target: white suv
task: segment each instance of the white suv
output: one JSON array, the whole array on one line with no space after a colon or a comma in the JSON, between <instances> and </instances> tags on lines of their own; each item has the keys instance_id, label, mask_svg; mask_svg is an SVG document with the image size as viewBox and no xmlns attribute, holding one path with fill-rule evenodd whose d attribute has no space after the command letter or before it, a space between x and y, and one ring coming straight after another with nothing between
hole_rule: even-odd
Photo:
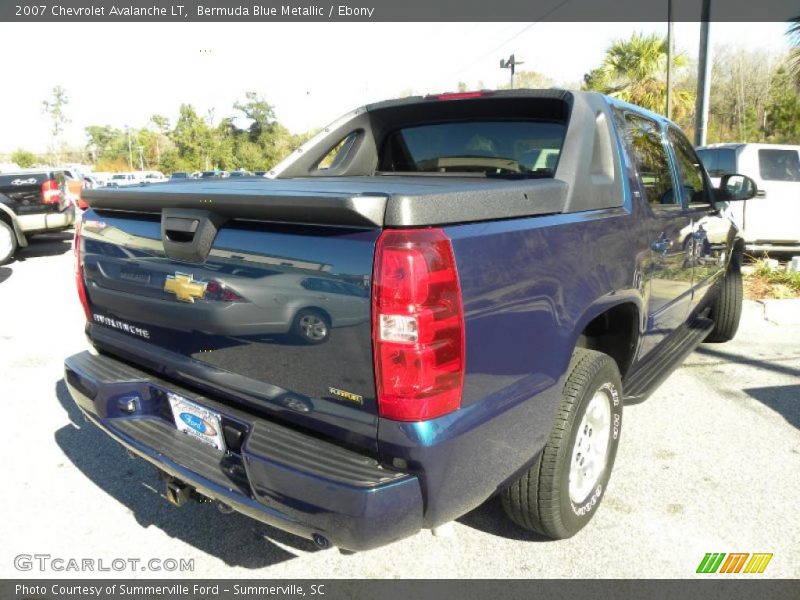
<instances>
[{"instance_id":1,"label":"white suv","mask_svg":"<svg viewBox=\"0 0 800 600\"><path fill-rule=\"evenodd\" d=\"M800 146L747 143L712 144L698 148L697 152L716 186L724 173L740 173L748 176L756 182L758 187L757 197L743 202L732 203L730 209L733 217L742 230L747 249L753 251L800 252Z\"/></svg>"},{"instance_id":2,"label":"white suv","mask_svg":"<svg viewBox=\"0 0 800 600\"><path fill-rule=\"evenodd\" d=\"M115 173L110 179L107 184L108 187L125 187L139 184L141 182L134 173Z\"/></svg>"}]
</instances>

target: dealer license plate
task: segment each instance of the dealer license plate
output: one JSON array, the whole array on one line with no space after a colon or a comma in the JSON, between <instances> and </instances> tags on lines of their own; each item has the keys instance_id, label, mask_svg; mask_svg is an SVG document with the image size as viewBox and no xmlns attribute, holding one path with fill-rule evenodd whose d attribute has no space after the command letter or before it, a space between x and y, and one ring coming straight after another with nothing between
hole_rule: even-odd
<instances>
[{"instance_id":1,"label":"dealer license plate","mask_svg":"<svg viewBox=\"0 0 800 600\"><path fill-rule=\"evenodd\" d=\"M222 432L220 416L174 393L168 393L168 397L172 410L175 423L178 430L200 441L223 451L226 449Z\"/></svg>"}]
</instances>

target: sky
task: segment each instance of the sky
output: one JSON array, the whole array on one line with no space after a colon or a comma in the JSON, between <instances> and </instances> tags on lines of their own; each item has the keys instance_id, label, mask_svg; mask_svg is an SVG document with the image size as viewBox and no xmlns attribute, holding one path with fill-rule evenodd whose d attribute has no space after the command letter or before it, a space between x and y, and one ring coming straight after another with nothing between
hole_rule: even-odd
<instances>
[{"instance_id":1,"label":"sky","mask_svg":"<svg viewBox=\"0 0 800 600\"><path fill-rule=\"evenodd\" d=\"M509 70L499 68L499 61L512 53L525 64L519 70L535 70L561 83L580 82L584 74L599 64L610 42L637 32L666 34L666 23L183 23L0 23L0 69L5 86L14 93L4 93L0 102L0 154L23 148L40 154L48 148L50 124L40 107L56 84L65 88L69 99L65 140L71 145L84 145L86 125L111 125L118 128L147 126L151 114L164 114L174 123L181 103L191 103L203 117L213 111L214 123L235 113L232 105L248 91L256 91L274 105L277 119L295 133L323 126L349 110L366 103L409 93L422 94L455 90L459 81L491 88L508 81ZM781 54L788 49L784 23L711 23L711 45L739 45ZM675 49L696 58L699 41L699 23L675 23ZM60 44L32 43L38 40L62 40Z\"/></svg>"}]
</instances>

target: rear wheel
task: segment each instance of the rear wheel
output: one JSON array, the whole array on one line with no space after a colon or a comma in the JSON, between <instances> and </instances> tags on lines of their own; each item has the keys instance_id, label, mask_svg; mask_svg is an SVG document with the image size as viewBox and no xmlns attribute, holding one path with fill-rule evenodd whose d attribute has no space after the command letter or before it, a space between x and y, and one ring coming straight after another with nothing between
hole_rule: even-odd
<instances>
[{"instance_id":1,"label":"rear wheel","mask_svg":"<svg viewBox=\"0 0 800 600\"><path fill-rule=\"evenodd\" d=\"M2 221L0 221L0 265L7 263L14 254L17 248L17 240L14 231L9 225Z\"/></svg>"},{"instance_id":2,"label":"rear wheel","mask_svg":"<svg viewBox=\"0 0 800 600\"><path fill-rule=\"evenodd\" d=\"M291 331L304 342L308 344L320 344L326 341L330 335L330 324L326 316L319 311L312 309L302 309L296 314Z\"/></svg>"},{"instance_id":3,"label":"rear wheel","mask_svg":"<svg viewBox=\"0 0 800 600\"><path fill-rule=\"evenodd\" d=\"M531 468L502 493L502 505L511 520L522 527L554 539L570 538L586 525L596 511L608 483L619 443L622 415L622 401L620 375L615 362L607 354L577 347L570 364L555 424L545 447Z\"/></svg>"},{"instance_id":4,"label":"rear wheel","mask_svg":"<svg viewBox=\"0 0 800 600\"><path fill-rule=\"evenodd\" d=\"M704 341L711 343L723 343L732 340L736 335L739 325L742 308L743 292L742 277L738 261L734 260L731 265L710 308L709 318L714 321L714 328Z\"/></svg>"}]
</instances>

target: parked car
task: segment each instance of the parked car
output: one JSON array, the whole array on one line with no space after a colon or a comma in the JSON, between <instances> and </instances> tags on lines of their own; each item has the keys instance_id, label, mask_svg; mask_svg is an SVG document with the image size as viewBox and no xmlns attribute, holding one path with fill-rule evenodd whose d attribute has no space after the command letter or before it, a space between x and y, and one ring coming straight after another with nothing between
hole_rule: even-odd
<instances>
[{"instance_id":1,"label":"parked car","mask_svg":"<svg viewBox=\"0 0 800 600\"><path fill-rule=\"evenodd\" d=\"M104 172L93 172L89 174L99 185L95 187L101 187L105 186L112 177L112 173Z\"/></svg>"},{"instance_id":2,"label":"parked car","mask_svg":"<svg viewBox=\"0 0 800 600\"><path fill-rule=\"evenodd\" d=\"M698 148L697 152L713 180L718 183L720 177L728 173L742 173L752 178L758 186L757 200L736 204L732 209L735 220L741 227L747 250L757 252L800 253L800 146L746 143L740 144L716 144Z\"/></svg>"},{"instance_id":3,"label":"parked car","mask_svg":"<svg viewBox=\"0 0 800 600\"><path fill-rule=\"evenodd\" d=\"M65 230L72 226L74 219L74 206L67 198L67 188L69 180L63 170L27 170L0 174L0 265L9 261L18 248L27 246L30 237L40 233Z\"/></svg>"},{"instance_id":4,"label":"parked car","mask_svg":"<svg viewBox=\"0 0 800 600\"><path fill-rule=\"evenodd\" d=\"M107 184L107 187L125 187L137 185L141 182L135 173L115 173L110 179Z\"/></svg>"},{"instance_id":5,"label":"parked car","mask_svg":"<svg viewBox=\"0 0 800 600\"><path fill-rule=\"evenodd\" d=\"M203 179L220 178L226 178L230 176L230 174L228 171L220 170L213 170L211 171L206 171L200 172L199 178Z\"/></svg>"},{"instance_id":6,"label":"parked car","mask_svg":"<svg viewBox=\"0 0 800 600\"><path fill-rule=\"evenodd\" d=\"M190 178L190 174L186 172L172 172L169 179L171 181L181 181L186 180Z\"/></svg>"},{"instance_id":7,"label":"parked car","mask_svg":"<svg viewBox=\"0 0 800 600\"><path fill-rule=\"evenodd\" d=\"M369 105L338 120L273 169L272 178L258 184L229 180L171 184L170 193L152 187L86 194L90 206L77 233L77 284L94 353L84 352L66 359L64 379L78 407L104 432L164 473L167 500L179 506L191 499L209 499L324 546L359 550L377 547L458 518L498 493L511 522L554 539L571 537L590 521L605 495L622 431L623 403L645 400L700 342L725 342L737 332L742 300L740 265L743 243L734 224L720 212L731 202L753 198L756 184L744 175L728 174L714 190L694 150L678 127L656 114L595 93L554 90L515 90L410 98ZM337 328L338 314L349 320Z\"/></svg>"},{"instance_id":8,"label":"parked car","mask_svg":"<svg viewBox=\"0 0 800 600\"><path fill-rule=\"evenodd\" d=\"M91 175L86 175L83 177L84 185L85 189L93 189L98 187L102 187L102 182Z\"/></svg>"},{"instance_id":9,"label":"parked car","mask_svg":"<svg viewBox=\"0 0 800 600\"><path fill-rule=\"evenodd\" d=\"M254 175L252 172L245 170L242 169L240 170L231 171L229 174L230 177L253 177Z\"/></svg>"},{"instance_id":10,"label":"parked car","mask_svg":"<svg viewBox=\"0 0 800 600\"><path fill-rule=\"evenodd\" d=\"M161 183L169 181L169 180L162 172L158 171L142 171L137 174L140 181L147 184L154 183Z\"/></svg>"}]
</instances>

